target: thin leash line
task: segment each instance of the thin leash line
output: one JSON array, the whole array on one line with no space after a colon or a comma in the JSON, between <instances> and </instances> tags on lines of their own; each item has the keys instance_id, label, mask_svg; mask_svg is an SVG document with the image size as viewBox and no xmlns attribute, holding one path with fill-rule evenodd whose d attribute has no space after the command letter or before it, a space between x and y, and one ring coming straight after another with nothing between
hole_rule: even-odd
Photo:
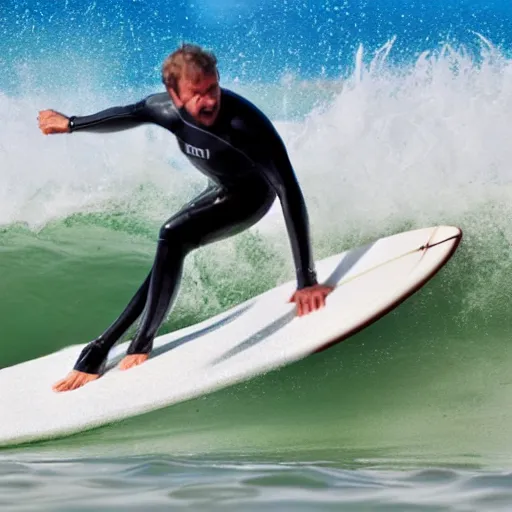
<instances>
[{"instance_id":1,"label":"thin leash line","mask_svg":"<svg viewBox=\"0 0 512 512\"><path fill-rule=\"evenodd\" d=\"M430 243L435 233L435 231L429 238L426 244L424 244L419 247L406 252L395 257L385 261L355 275L341 281L335 285L335 289L350 282L374 270L396 261L400 259L418 252L422 251L426 251L431 248L451 240L458 238L461 235L454 235L441 241L431 244Z\"/></svg>"}]
</instances>

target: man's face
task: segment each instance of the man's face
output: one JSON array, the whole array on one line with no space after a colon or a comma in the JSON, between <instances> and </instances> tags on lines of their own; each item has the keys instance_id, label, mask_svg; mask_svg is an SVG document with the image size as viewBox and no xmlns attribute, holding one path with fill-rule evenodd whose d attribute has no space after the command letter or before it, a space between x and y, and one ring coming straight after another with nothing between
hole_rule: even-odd
<instances>
[{"instance_id":1,"label":"man's face","mask_svg":"<svg viewBox=\"0 0 512 512\"><path fill-rule=\"evenodd\" d=\"M196 74L192 77L185 72L178 82L178 91L168 90L171 96L178 108L184 107L189 114L200 124L207 126L213 125L219 113L221 92L217 76L215 75Z\"/></svg>"}]
</instances>

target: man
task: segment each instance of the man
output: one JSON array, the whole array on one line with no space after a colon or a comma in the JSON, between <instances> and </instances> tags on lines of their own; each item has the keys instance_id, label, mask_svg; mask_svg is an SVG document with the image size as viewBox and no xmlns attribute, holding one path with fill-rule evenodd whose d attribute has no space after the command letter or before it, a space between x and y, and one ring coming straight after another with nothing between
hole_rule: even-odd
<instances>
[{"instance_id":1,"label":"man","mask_svg":"<svg viewBox=\"0 0 512 512\"><path fill-rule=\"evenodd\" d=\"M85 347L71 372L52 387L56 392L75 389L99 377L111 348L144 311L143 318L120 366L123 370L140 364L148 359L157 331L171 307L178 288L185 256L192 250L248 229L265 215L278 195L280 200L291 242L297 277L297 290L290 300L296 303L299 316L323 307L331 288L317 283L310 245L308 219L303 197L282 141L269 119L252 104L238 95L219 86L216 56L197 46L186 44L170 55L163 63L162 79L167 92L152 95L135 104L113 108L88 116L68 117L49 109L39 113L39 127L44 134L69 133L80 131L115 132L145 123L157 124L175 134L181 150L195 167L207 176L211 184L206 190L167 221L160 230L155 259L148 276L120 316L104 333Z\"/></svg>"}]
</instances>

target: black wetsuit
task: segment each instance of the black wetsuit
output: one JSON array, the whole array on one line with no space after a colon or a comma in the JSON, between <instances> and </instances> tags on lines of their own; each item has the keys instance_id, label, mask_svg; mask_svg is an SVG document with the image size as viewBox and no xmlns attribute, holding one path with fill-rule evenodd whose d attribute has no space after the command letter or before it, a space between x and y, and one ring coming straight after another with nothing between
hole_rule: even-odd
<instances>
[{"instance_id":1,"label":"black wetsuit","mask_svg":"<svg viewBox=\"0 0 512 512\"><path fill-rule=\"evenodd\" d=\"M70 117L70 132L82 131L115 132L146 123L156 124L172 132L177 138L179 146L191 163L209 178L211 185L200 195L167 221L160 230L155 260L149 275L118 319L100 336L84 348L73 368L88 373L99 373L110 349L137 319L144 312L139 328L128 349L127 354L149 353L158 330L171 306L179 285L184 258L191 250L245 230L261 219L270 208L277 194L281 202L295 262L298 289L317 284L310 245L308 219L304 200L282 140L268 118L250 102L230 91L222 89L220 110L214 124L210 127L199 126L185 109L177 109L167 93L154 94L135 104L111 108L90 116Z\"/></svg>"}]
</instances>

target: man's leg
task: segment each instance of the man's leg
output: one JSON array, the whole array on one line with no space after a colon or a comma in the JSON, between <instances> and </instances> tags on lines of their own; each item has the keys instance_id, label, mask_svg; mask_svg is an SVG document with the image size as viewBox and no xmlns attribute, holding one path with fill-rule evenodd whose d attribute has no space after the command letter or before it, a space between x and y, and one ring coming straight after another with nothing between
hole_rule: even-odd
<instances>
[{"instance_id":1,"label":"man's leg","mask_svg":"<svg viewBox=\"0 0 512 512\"><path fill-rule=\"evenodd\" d=\"M187 253L200 246L217 241L245 230L257 222L269 209L275 198L274 192L264 183L256 183L249 187L229 193L219 188L209 188L176 215L168 220L161 230L154 263L151 273L120 317L106 332L84 349L75 366L75 372L80 376L77 385L68 386L64 379L55 385L53 389L60 390L74 389L87 382L82 379L83 375L93 375L90 380L97 377L110 349L120 337L144 310L143 318L139 329L128 350L129 357L135 354L149 354L152 348L153 339L171 306L179 286L184 260Z\"/></svg>"},{"instance_id":2,"label":"man's leg","mask_svg":"<svg viewBox=\"0 0 512 512\"><path fill-rule=\"evenodd\" d=\"M152 270L119 317L100 336L91 342L83 349L74 366L75 371L91 374L100 374L110 350L135 322L143 312L146 305L152 272ZM192 201L182 208L180 212L186 212L188 209L210 204L218 195L218 187L214 187L210 186ZM158 250L155 259L155 263L161 260ZM162 270L157 273L162 277Z\"/></svg>"},{"instance_id":3,"label":"man's leg","mask_svg":"<svg viewBox=\"0 0 512 512\"><path fill-rule=\"evenodd\" d=\"M74 366L74 370L92 374L99 374L110 350L114 345L129 328L139 317L143 311L147 298L151 274L151 271L143 283L138 290L125 309L112 325L108 327L106 331L97 338L91 342L83 349Z\"/></svg>"},{"instance_id":4,"label":"man's leg","mask_svg":"<svg viewBox=\"0 0 512 512\"><path fill-rule=\"evenodd\" d=\"M236 234L255 224L269 209L275 197L274 193L266 185L229 193L219 190L218 194L211 197L211 201L195 205L173 217L162 227L155 262L151 276L149 293L144 318L136 335L129 346L127 355L148 354L152 348L153 339L173 304L178 290L185 257L191 250Z\"/></svg>"}]
</instances>

